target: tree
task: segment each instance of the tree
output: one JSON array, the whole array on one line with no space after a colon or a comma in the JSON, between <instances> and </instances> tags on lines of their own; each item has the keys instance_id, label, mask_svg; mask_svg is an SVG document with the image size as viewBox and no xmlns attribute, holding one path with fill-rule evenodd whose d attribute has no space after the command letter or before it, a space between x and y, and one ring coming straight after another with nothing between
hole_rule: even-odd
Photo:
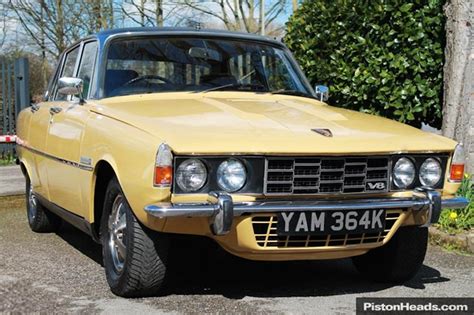
<instances>
[{"instance_id":1,"label":"tree","mask_svg":"<svg viewBox=\"0 0 474 315\"><path fill-rule=\"evenodd\" d=\"M160 0L132 0L130 3L124 2L121 5L121 10L124 17L141 26L150 26L161 27L164 25L164 21L167 20L169 24L174 25L182 21L184 18L176 18L180 14L176 14L180 6L179 0L172 0L168 1ZM165 3L166 5L166 14L164 13Z\"/></svg>"},{"instance_id":2,"label":"tree","mask_svg":"<svg viewBox=\"0 0 474 315\"><path fill-rule=\"evenodd\" d=\"M210 1L188 0L183 0L183 5L199 13L204 16L221 22L226 29L236 31L243 31L251 33L258 33L260 29L259 19L256 15L260 8L261 0L218 0ZM268 5L265 8L265 28L270 27L286 8L289 0L267 0Z\"/></svg>"},{"instance_id":3,"label":"tree","mask_svg":"<svg viewBox=\"0 0 474 315\"><path fill-rule=\"evenodd\" d=\"M7 24L9 20L8 13L4 5L2 4L0 4L0 29L1 27L0 36L0 49L2 48L5 43L7 35Z\"/></svg>"},{"instance_id":4,"label":"tree","mask_svg":"<svg viewBox=\"0 0 474 315\"><path fill-rule=\"evenodd\" d=\"M33 1L15 0L17 1L9 0L9 8L15 13L18 20L26 34L30 38L41 48L41 50L56 57L65 49L68 43L78 39L83 32L79 15L73 13L77 11L68 1L58 0L43 0L32 2Z\"/></svg>"},{"instance_id":5,"label":"tree","mask_svg":"<svg viewBox=\"0 0 474 315\"><path fill-rule=\"evenodd\" d=\"M445 51L444 82L443 125L442 127L443 135L454 139L464 144L468 160L468 168L470 172L474 171L474 123L474 91L473 87L474 77L474 59L471 57L474 52L474 33L471 34L472 25L474 24L474 3L470 0L450 0L445 8L447 19L446 25L447 39Z\"/></svg>"},{"instance_id":6,"label":"tree","mask_svg":"<svg viewBox=\"0 0 474 315\"><path fill-rule=\"evenodd\" d=\"M36 1L22 0L9 0L7 8L14 12L17 19L25 33L24 35L32 40L45 53L57 58L62 51L70 44L89 34L97 32L103 29L114 27L114 0L81 0L77 1L57 0L40 0Z\"/></svg>"}]
</instances>

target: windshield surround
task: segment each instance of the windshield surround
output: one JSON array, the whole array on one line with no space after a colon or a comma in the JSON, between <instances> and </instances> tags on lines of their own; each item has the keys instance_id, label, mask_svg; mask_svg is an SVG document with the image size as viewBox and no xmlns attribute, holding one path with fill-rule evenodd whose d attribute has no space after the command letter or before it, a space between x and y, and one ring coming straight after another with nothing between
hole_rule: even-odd
<instances>
[{"instance_id":1,"label":"windshield surround","mask_svg":"<svg viewBox=\"0 0 474 315\"><path fill-rule=\"evenodd\" d=\"M275 53L283 62L289 74L296 84L295 89L308 95L308 97L315 97L314 92L299 66L294 59L290 51L281 43L274 40L266 39L251 35L231 34L233 33L223 35L210 33L200 34L193 33L187 34L151 34L147 33L143 34L132 34L118 34L110 36L105 40L101 54L101 59L98 83L97 98L102 98L114 96L115 95L107 95L106 86L106 74L109 61L109 55L114 44L127 41L154 40L160 41L161 39L170 41L177 40L199 41L217 44L223 42L228 45L234 43L237 45L257 45L259 48L272 49ZM185 92L203 92L209 88L218 87L218 85L192 90L182 89L178 89L162 91L147 91L146 93ZM267 89L261 91L236 88L237 89L226 88L221 91L231 91L258 92L269 93L279 89L269 89L267 84ZM124 95L128 95L143 94L138 92L124 93Z\"/></svg>"}]
</instances>

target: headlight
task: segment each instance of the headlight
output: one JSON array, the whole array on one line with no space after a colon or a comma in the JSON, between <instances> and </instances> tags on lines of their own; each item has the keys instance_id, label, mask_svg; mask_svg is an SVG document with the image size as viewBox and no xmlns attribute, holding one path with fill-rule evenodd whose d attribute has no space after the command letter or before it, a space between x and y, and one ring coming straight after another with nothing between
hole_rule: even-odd
<instances>
[{"instance_id":1,"label":"headlight","mask_svg":"<svg viewBox=\"0 0 474 315\"><path fill-rule=\"evenodd\" d=\"M176 181L179 187L185 192L193 192L198 190L203 187L206 182L207 176L207 170L204 164L200 160L194 159L188 159L181 163L178 168L176 172Z\"/></svg>"},{"instance_id":2,"label":"headlight","mask_svg":"<svg viewBox=\"0 0 474 315\"><path fill-rule=\"evenodd\" d=\"M244 166L240 161L234 159L230 159L221 163L218 168L217 173L217 182L219 187L224 190L228 192L234 192L240 190L244 185L246 181L246 170Z\"/></svg>"},{"instance_id":3,"label":"headlight","mask_svg":"<svg viewBox=\"0 0 474 315\"><path fill-rule=\"evenodd\" d=\"M408 158L403 157L398 159L393 169L393 180L395 184L398 188L406 188L411 185L414 181L416 172L414 163Z\"/></svg>"},{"instance_id":4,"label":"headlight","mask_svg":"<svg viewBox=\"0 0 474 315\"><path fill-rule=\"evenodd\" d=\"M429 158L424 161L422 165L421 165L419 178L422 185L425 186L436 186L441 178L442 173L442 169L440 164L437 160L432 158Z\"/></svg>"}]
</instances>

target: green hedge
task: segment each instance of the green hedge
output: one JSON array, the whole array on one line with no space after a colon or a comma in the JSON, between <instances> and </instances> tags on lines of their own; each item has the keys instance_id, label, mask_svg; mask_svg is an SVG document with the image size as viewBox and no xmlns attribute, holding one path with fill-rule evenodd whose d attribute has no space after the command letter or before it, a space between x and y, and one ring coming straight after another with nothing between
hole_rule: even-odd
<instances>
[{"instance_id":1,"label":"green hedge","mask_svg":"<svg viewBox=\"0 0 474 315\"><path fill-rule=\"evenodd\" d=\"M285 42L294 53L297 59L312 83L329 85L331 94L329 104L384 116L417 126L424 122L437 127L441 126L442 80L443 52L445 39L443 7L444 1L434 0L425 1L409 0L405 1L395 0L306 0L288 21Z\"/></svg>"}]
</instances>

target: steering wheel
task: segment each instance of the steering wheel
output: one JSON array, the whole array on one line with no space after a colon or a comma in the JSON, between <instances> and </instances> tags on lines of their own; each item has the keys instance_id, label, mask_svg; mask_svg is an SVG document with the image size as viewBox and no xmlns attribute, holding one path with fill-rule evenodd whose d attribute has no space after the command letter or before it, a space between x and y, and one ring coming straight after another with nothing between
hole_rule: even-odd
<instances>
[{"instance_id":1,"label":"steering wheel","mask_svg":"<svg viewBox=\"0 0 474 315\"><path fill-rule=\"evenodd\" d=\"M164 77L157 75L142 75L144 76L139 76L125 83L124 86L125 86L136 83L137 82L145 80L157 79L169 84L173 84L174 83L170 80Z\"/></svg>"}]
</instances>

